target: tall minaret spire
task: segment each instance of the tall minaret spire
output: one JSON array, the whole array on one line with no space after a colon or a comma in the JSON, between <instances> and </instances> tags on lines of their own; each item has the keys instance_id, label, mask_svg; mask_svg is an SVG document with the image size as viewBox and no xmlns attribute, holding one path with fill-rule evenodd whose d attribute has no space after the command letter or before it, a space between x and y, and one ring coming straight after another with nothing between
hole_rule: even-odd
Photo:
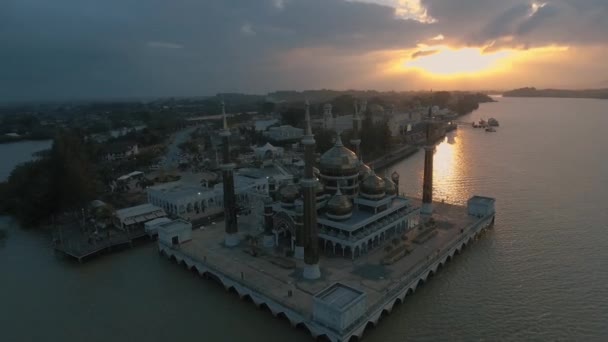
<instances>
[{"instance_id":1,"label":"tall minaret spire","mask_svg":"<svg viewBox=\"0 0 608 342\"><path fill-rule=\"evenodd\" d=\"M227 131L229 130L227 122L227 117L225 109L225 104L222 100L221 104L222 112L223 126L223 130Z\"/></svg>"},{"instance_id":2,"label":"tall minaret spire","mask_svg":"<svg viewBox=\"0 0 608 342\"><path fill-rule=\"evenodd\" d=\"M320 278L321 274L319 266L319 250L318 237L317 216L316 197L315 190L317 181L313 173L313 168L315 148L315 142L314 135L312 134L308 101L306 101L306 110L305 114L306 126L306 133L301 141L305 148L305 161L304 176L300 183L302 185L303 193L304 210L303 215L303 231L304 257L305 266L303 272L303 277L307 279L316 279Z\"/></svg>"},{"instance_id":3,"label":"tall minaret spire","mask_svg":"<svg viewBox=\"0 0 608 342\"><path fill-rule=\"evenodd\" d=\"M236 165L230 161L230 150L229 139L231 134L227 124L227 121L224 102L222 100L221 107L222 105L223 127L219 134L222 138L222 163L220 167L222 171L223 179L223 189L225 224L225 237L224 242L226 246L231 247L235 246L239 244L238 229L236 207L236 199L234 187L234 176L233 171Z\"/></svg>"},{"instance_id":4,"label":"tall minaret spire","mask_svg":"<svg viewBox=\"0 0 608 342\"><path fill-rule=\"evenodd\" d=\"M431 215L433 212L432 198L433 192L433 158L435 147L432 141L431 132L433 126L431 112L432 114L432 104L429 108L429 115L426 121L426 146L424 147L425 153L424 175L423 186L423 197L421 213Z\"/></svg>"},{"instance_id":5,"label":"tall minaret spire","mask_svg":"<svg viewBox=\"0 0 608 342\"><path fill-rule=\"evenodd\" d=\"M359 114L359 106L357 102L355 102L354 107L355 111L353 117L353 131L352 138L349 142L354 146L355 152L357 156L361 161L362 163L362 158L360 150L361 139L360 138L361 122L361 118Z\"/></svg>"},{"instance_id":6,"label":"tall minaret spire","mask_svg":"<svg viewBox=\"0 0 608 342\"><path fill-rule=\"evenodd\" d=\"M308 136L312 136L311 122L310 115L310 105L308 100L306 100L305 105L305 115L306 131L306 135Z\"/></svg>"}]
</instances>

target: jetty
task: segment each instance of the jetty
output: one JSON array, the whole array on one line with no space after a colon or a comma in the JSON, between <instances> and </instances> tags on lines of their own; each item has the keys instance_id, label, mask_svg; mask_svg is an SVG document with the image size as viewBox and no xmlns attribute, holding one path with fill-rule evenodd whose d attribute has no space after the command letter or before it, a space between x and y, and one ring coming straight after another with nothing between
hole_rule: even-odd
<instances>
[{"instance_id":1,"label":"jetty","mask_svg":"<svg viewBox=\"0 0 608 342\"><path fill-rule=\"evenodd\" d=\"M234 247L227 247L223 244L224 230L221 225L194 230L183 238L176 237L159 240L158 247L161 254L206 278L214 279L229 291L265 310L290 322L292 326L306 328L313 338L324 338L331 341L348 341L352 338L360 338L370 326L375 326L381 318L410 295L485 231L494 225L494 199L476 196L469 200L468 207L436 202L433 216L410 231L406 237L384 242L381 234L373 242L379 246L394 245L389 253L387 248L373 248L355 260L334 255L329 250L320 256L321 279L311 280L302 278L303 260L295 260L291 268L276 262L277 256L251 243L260 235L259 227L241 225L239 234L250 237ZM481 210L477 209L480 203L487 209ZM412 199L418 205L422 204L420 200ZM424 237L414 242L417 236Z\"/></svg>"},{"instance_id":2,"label":"jetty","mask_svg":"<svg viewBox=\"0 0 608 342\"><path fill-rule=\"evenodd\" d=\"M113 228L108 228L98 235L90 232L84 232L73 227L65 229L63 228L53 234L53 246L54 250L77 260L82 263L86 258L111 251L118 248L126 246L132 247L135 240L147 237L147 233L141 228L129 230L121 230Z\"/></svg>"}]
</instances>

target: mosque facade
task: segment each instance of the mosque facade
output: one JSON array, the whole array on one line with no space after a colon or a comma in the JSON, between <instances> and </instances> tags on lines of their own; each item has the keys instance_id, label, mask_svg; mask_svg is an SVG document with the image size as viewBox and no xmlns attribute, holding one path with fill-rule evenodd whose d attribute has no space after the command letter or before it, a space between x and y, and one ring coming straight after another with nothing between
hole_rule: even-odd
<instances>
[{"instance_id":1,"label":"mosque facade","mask_svg":"<svg viewBox=\"0 0 608 342\"><path fill-rule=\"evenodd\" d=\"M320 156L317 169L311 168L314 161L312 155L306 157L305 163L312 170L312 178L305 174L302 180L298 183L281 184L273 179L269 179L269 192L270 198L265 205L265 247L276 247L285 249L287 254L303 260L306 254L307 233L314 232L319 252L327 256L346 257L355 259L382 245L384 241L402 237L409 230L418 225L420 213L420 208L414 205L410 199L399 194L398 189L399 174L378 175L362 161L359 151L361 120L357 108L353 117L353 134L350 142L355 151L345 147L339 133L333 147ZM309 128L303 139L303 144L309 147L314 139ZM310 128L309 114L307 110L307 123ZM306 226L314 223L314 227Z\"/></svg>"}]
</instances>

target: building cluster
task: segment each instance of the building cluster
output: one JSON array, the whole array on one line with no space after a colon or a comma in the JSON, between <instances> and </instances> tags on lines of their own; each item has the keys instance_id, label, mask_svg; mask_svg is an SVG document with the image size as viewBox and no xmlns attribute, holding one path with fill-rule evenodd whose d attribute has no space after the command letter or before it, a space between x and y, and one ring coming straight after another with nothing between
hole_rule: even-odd
<instances>
[{"instance_id":1,"label":"building cluster","mask_svg":"<svg viewBox=\"0 0 608 342\"><path fill-rule=\"evenodd\" d=\"M317 170L313 165L315 161L315 139L312 133L309 106L306 107L306 129L300 141L304 149L304 165L297 177L279 179L273 176L267 177L264 189L267 193L264 202L263 247L284 249L295 258L305 260L303 276L308 279L320 278L319 254L347 256L354 259L381 245L384 240L398 237L419 224L420 209L407 198L398 193L399 174L378 175L362 161L360 151L361 118L359 108L355 110L351 123L353 132L351 141L354 151L345 147L339 134L333 147L320 156ZM224 139L221 168L223 173L223 204L225 219L225 245L229 247L239 245L238 220L236 211L238 194L235 190L235 165L231 162L229 153L230 133L224 116L224 125L220 134ZM425 172L425 192L433 187L427 183L432 181ZM430 203L425 203L424 212L431 212ZM429 154L432 161L432 149L428 148ZM432 168L432 162L425 165ZM274 151L267 146L270 154Z\"/></svg>"},{"instance_id":2,"label":"building cluster","mask_svg":"<svg viewBox=\"0 0 608 342\"><path fill-rule=\"evenodd\" d=\"M223 215L225 219L225 246L232 247L240 243L238 216L243 210L259 213L259 230L264 247L281 250L285 255L304 260L305 265L303 274L304 278L313 279L320 277L319 257L321 253L330 256L339 256L355 259L382 245L384 241L402 237L411 229L419 224L421 211L426 214L432 213L432 161L434 148L431 144L425 148L425 174L423 206L419 208L408 198L399 193L399 177L397 173L379 175L362 161L360 150L362 122L361 112L366 111L366 105L356 106L350 122L352 133L350 143L354 150L345 147L339 133L334 145L317 159L315 148L316 141L312 131L309 107L307 103L305 118L306 128L303 132L294 132L303 147L303 159L288 165L279 162L283 154L283 149L267 144L255 149L256 157L267 162L258 168L237 168L230 155L231 131L228 127L224 109L222 118L223 124L219 135L222 140L220 166L222 182L209 186L181 181L149 187L147 191L149 210L158 209L170 217L191 222L204 217ZM331 114L331 106L325 105L325 113L328 118ZM128 225L130 220L123 220L121 227ZM165 215L155 214L154 220ZM427 134L432 130L429 122ZM285 126L273 127L282 130Z\"/></svg>"}]
</instances>

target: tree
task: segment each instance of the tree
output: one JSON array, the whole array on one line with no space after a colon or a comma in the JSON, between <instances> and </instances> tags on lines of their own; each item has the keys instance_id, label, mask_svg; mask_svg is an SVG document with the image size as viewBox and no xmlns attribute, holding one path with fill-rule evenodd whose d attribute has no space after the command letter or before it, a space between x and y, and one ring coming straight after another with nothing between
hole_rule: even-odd
<instances>
[{"instance_id":1,"label":"tree","mask_svg":"<svg viewBox=\"0 0 608 342\"><path fill-rule=\"evenodd\" d=\"M303 123L305 115L305 110L301 108L289 107L287 110L281 113L282 123L286 125L290 125L296 127L300 126L302 122Z\"/></svg>"},{"instance_id":2,"label":"tree","mask_svg":"<svg viewBox=\"0 0 608 342\"><path fill-rule=\"evenodd\" d=\"M321 129L315 133L316 148L318 152L323 153L332 147L334 143L334 139L337 134L332 130Z\"/></svg>"},{"instance_id":3,"label":"tree","mask_svg":"<svg viewBox=\"0 0 608 342\"><path fill-rule=\"evenodd\" d=\"M446 108L448 105L449 101L451 97L451 93L446 91L440 91L432 93L432 105L436 105L440 108Z\"/></svg>"}]
</instances>

